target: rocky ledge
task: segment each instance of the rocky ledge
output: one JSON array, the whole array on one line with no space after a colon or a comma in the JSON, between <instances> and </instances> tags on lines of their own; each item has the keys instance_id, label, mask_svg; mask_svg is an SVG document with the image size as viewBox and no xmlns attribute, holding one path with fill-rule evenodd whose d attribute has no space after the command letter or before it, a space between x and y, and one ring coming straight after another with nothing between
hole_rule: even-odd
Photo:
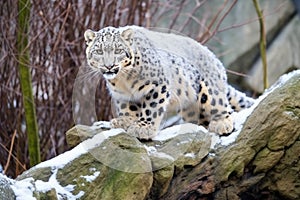
<instances>
[{"instance_id":1,"label":"rocky ledge","mask_svg":"<svg viewBox=\"0 0 300 200\"><path fill-rule=\"evenodd\" d=\"M99 122L91 126L77 125L67 132L68 143L73 149L48 161L43 162L25 172L14 180L0 174L0 199L135 199L246 199L251 197L258 199L296 199L300 197L300 164L299 160L300 144L300 70L283 77L264 95L257 102L254 106L235 115L237 131L226 137L220 137L199 126L191 124L176 125L165 129L151 141L141 141L128 135L121 129L109 129L107 122Z\"/></svg>"}]
</instances>

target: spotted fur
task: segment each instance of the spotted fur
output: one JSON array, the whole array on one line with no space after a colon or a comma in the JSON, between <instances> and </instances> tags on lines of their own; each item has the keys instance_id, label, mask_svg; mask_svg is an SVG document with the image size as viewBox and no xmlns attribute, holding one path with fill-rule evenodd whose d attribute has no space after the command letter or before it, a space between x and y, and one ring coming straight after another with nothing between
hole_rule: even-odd
<instances>
[{"instance_id":1,"label":"spotted fur","mask_svg":"<svg viewBox=\"0 0 300 200\"><path fill-rule=\"evenodd\" d=\"M116 107L117 117L111 120L112 127L123 128L130 134L142 139L151 139L156 135L166 112L173 111L179 113L185 121L203 125L208 127L210 131L220 134L230 134L234 128L234 123L231 116L232 108L238 110L251 106L254 101L227 84L227 78L224 67L214 54L205 47L190 38L179 35L155 32L139 27L131 26L120 28L107 27L96 32L91 30L85 31L85 39L87 44L86 53L89 66L102 74L106 81Z\"/></svg>"}]
</instances>

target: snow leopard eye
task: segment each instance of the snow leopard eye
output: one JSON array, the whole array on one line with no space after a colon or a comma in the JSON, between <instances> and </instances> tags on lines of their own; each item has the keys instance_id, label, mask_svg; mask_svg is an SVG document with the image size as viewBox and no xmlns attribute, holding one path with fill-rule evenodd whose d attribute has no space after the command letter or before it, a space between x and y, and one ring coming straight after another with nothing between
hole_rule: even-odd
<instances>
[{"instance_id":1,"label":"snow leopard eye","mask_svg":"<svg viewBox=\"0 0 300 200\"><path fill-rule=\"evenodd\" d=\"M115 54L120 54L122 51L122 49L115 49Z\"/></svg>"},{"instance_id":2,"label":"snow leopard eye","mask_svg":"<svg viewBox=\"0 0 300 200\"><path fill-rule=\"evenodd\" d=\"M95 50L96 53L102 55L103 53L102 49L99 49Z\"/></svg>"}]
</instances>

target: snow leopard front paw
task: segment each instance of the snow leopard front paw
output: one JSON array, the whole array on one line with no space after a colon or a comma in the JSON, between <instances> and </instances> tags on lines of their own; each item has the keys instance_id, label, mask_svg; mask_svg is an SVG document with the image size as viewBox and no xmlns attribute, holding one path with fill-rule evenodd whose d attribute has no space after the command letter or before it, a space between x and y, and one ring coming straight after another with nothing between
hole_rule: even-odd
<instances>
[{"instance_id":1,"label":"snow leopard front paw","mask_svg":"<svg viewBox=\"0 0 300 200\"><path fill-rule=\"evenodd\" d=\"M209 131L216 133L220 135L224 136L228 135L232 133L234 129L234 125L233 120L231 115L229 115L224 118L216 120L212 120L209 124L209 128L208 126Z\"/></svg>"},{"instance_id":2,"label":"snow leopard front paw","mask_svg":"<svg viewBox=\"0 0 300 200\"><path fill-rule=\"evenodd\" d=\"M157 131L152 125L148 124L140 123L141 122L136 122L128 127L127 132L130 135L138 138L141 139L145 140L149 140L157 135Z\"/></svg>"},{"instance_id":3,"label":"snow leopard front paw","mask_svg":"<svg viewBox=\"0 0 300 200\"><path fill-rule=\"evenodd\" d=\"M122 129L127 130L131 124L133 124L135 120L133 117L127 116L123 116L121 117L115 118L110 121L111 128L124 128Z\"/></svg>"}]
</instances>

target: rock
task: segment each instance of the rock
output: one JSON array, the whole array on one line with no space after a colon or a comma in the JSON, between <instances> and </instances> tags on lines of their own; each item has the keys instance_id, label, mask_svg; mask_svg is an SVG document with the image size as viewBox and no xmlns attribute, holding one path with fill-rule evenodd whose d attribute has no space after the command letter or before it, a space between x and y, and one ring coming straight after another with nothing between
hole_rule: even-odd
<instances>
[{"instance_id":1,"label":"rock","mask_svg":"<svg viewBox=\"0 0 300 200\"><path fill-rule=\"evenodd\" d=\"M280 34L267 50L267 58L268 74L268 78L269 84L274 84L277 79L282 75L295 69L300 69L300 56L299 58L300 46L299 40L300 34L300 20L299 16L295 16L288 25L284 28ZM263 92L263 84L261 84L263 81L262 66L261 59L255 63L251 70L249 79L247 79L247 83L249 84L252 89L258 92Z\"/></svg>"},{"instance_id":2,"label":"rock","mask_svg":"<svg viewBox=\"0 0 300 200\"><path fill-rule=\"evenodd\" d=\"M105 124L105 122L98 122L100 123L96 123L91 126L81 125L80 124L75 126L66 132L66 141L69 147L74 147L83 141L87 139L92 137L98 133L108 129L107 125L108 123Z\"/></svg>"},{"instance_id":3,"label":"rock","mask_svg":"<svg viewBox=\"0 0 300 200\"><path fill-rule=\"evenodd\" d=\"M4 175L0 174L0 199L3 200L11 200L16 198L16 197L13 190L12 190L11 186L12 184Z\"/></svg>"},{"instance_id":4,"label":"rock","mask_svg":"<svg viewBox=\"0 0 300 200\"><path fill-rule=\"evenodd\" d=\"M300 71L294 73L294 76L283 84L279 83L279 87L270 93L266 98L261 101L248 118L235 143L218 155L220 159L216 167L215 178L224 182L230 182L239 196L244 192L248 190L252 187L254 189L253 193L258 193L258 191L267 191L272 194L278 193L282 199L299 199L300 195L299 185L300 185L299 173L300 169L299 155L300 149L299 143L300 131L300 110L299 103L300 95L299 91L300 85ZM227 193L230 191L224 188L223 192Z\"/></svg>"},{"instance_id":5,"label":"rock","mask_svg":"<svg viewBox=\"0 0 300 200\"><path fill-rule=\"evenodd\" d=\"M177 135L168 140L162 142L155 141L150 145L156 146L157 150L153 153L150 153L150 157L152 161L152 165L154 170L154 180L149 199L160 199L167 191L176 169L176 174L185 169L184 167L193 167L200 163L203 158L209 153L211 141L211 135L207 133L200 131L193 132L194 127L195 125L186 124L181 127L180 131L187 133ZM188 129L190 128L190 134Z\"/></svg>"},{"instance_id":6,"label":"rock","mask_svg":"<svg viewBox=\"0 0 300 200\"><path fill-rule=\"evenodd\" d=\"M51 169L52 171L51 167L43 167L41 168L32 168L24 172L15 179L18 180L22 180L28 178L32 178L36 180L40 180L45 182L49 181L50 177L52 174Z\"/></svg>"},{"instance_id":7,"label":"rock","mask_svg":"<svg viewBox=\"0 0 300 200\"><path fill-rule=\"evenodd\" d=\"M261 101L251 109L253 110L244 123L242 130L234 142L227 146L219 146L208 154L200 163L193 167L187 168L176 174L172 180L169 189L161 199L167 200L178 199L214 199L218 200L245 199L283 199L292 200L300 198L300 192L299 188L300 182L299 176L300 168L299 154L300 150L300 107L299 103L300 95L299 91L300 85L300 70L284 77L269 91L268 96L261 97Z\"/></svg>"},{"instance_id":8,"label":"rock","mask_svg":"<svg viewBox=\"0 0 300 200\"><path fill-rule=\"evenodd\" d=\"M129 173L113 169L100 163L98 159L91 153L87 153L74 160L74 161L68 164L57 172L57 179L60 184L64 187L69 185L73 185L74 190L71 192L75 195L79 195L82 190L85 194L79 198L84 199L144 199L149 192L153 181L152 172L140 173ZM101 147L98 148L98 150L101 151Z\"/></svg>"},{"instance_id":9,"label":"rock","mask_svg":"<svg viewBox=\"0 0 300 200\"><path fill-rule=\"evenodd\" d=\"M124 133L114 136L109 139L104 141L99 147L91 150L90 153L98 160L105 165L111 168L121 171L131 173L141 173L152 172L151 161L145 148L143 144L139 140Z\"/></svg>"},{"instance_id":10,"label":"rock","mask_svg":"<svg viewBox=\"0 0 300 200\"><path fill-rule=\"evenodd\" d=\"M165 140L157 140L150 142L142 142L135 138L116 129L105 131L97 126L86 126L78 125L68 131L68 135L71 146L81 142L70 151L44 163L36 166L25 172L15 180L21 185L24 180L30 189L32 187L32 195L38 199L132 199L161 198L167 191L174 175L175 169L179 170L183 170L184 166L195 166L208 154L210 145L210 137L208 133L201 132L197 125L188 124L186 125L178 125L179 129L171 129L181 131L177 135Z\"/></svg>"},{"instance_id":11,"label":"rock","mask_svg":"<svg viewBox=\"0 0 300 200\"><path fill-rule=\"evenodd\" d=\"M150 198L148 199L158 199L162 197L167 191L173 177L175 168L173 164L170 164L165 167L160 169L153 172L153 184L151 188L150 195L149 194Z\"/></svg>"},{"instance_id":12,"label":"rock","mask_svg":"<svg viewBox=\"0 0 300 200\"><path fill-rule=\"evenodd\" d=\"M253 165L257 167L255 168L254 172L256 173L261 172L266 172L272 168L281 158L284 155L284 151L272 151L268 148L264 148L256 155L256 159L254 160Z\"/></svg>"},{"instance_id":13,"label":"rock","mask_svg":"<svg viewBox=\"0 0 300 200\"><path fill-rule=\"evenodd\" d=\"M58 200L57 193L57 192L53 187L51 190L44 192L34 192L33 195L37 200Z\"/></svg>"}]
</instances>

